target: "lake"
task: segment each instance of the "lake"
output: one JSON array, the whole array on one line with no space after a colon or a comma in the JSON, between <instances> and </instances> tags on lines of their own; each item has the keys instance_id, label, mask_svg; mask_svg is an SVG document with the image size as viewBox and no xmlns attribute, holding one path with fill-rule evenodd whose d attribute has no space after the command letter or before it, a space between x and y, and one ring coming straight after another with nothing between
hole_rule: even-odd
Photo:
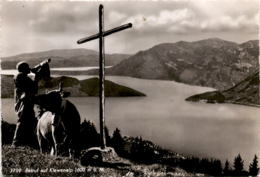
<instances>
[{"instance_id":1,"label":"lake","mask_svg":"<svg viewBox=\"0 0 260 177\"><path fill-rule=\"evenodd\" d=\"M163 147L174 150L175 152L205 157L215 157L224 160L229 159L232 164L235 156L240 153L245 163L245 168L248 169L248 165L252 160L255 153L260 157L260 108L239 105L227 104L211 104L186 102L185 99L189 96L207 91L214 90L211 88L191 86L171 81L149 80L126 77L109 76L105 78L120 84L127 86L145 93L148 97L133 97L123 98L115 97L106 99L106 123L111 133L117 127L120 129L123 135L141 136L145 139L151 140ZM80 112L82 119L93 120L98 127L99 114L98 107L98 99L94 97L87 97L85 98L68 98L76 105ZM4 120L15 123L15 116L13 112L13 99L2 99L2 113ZM85 79L93 76L79 76L78 79Z\"/></svg>"}]
</instances>

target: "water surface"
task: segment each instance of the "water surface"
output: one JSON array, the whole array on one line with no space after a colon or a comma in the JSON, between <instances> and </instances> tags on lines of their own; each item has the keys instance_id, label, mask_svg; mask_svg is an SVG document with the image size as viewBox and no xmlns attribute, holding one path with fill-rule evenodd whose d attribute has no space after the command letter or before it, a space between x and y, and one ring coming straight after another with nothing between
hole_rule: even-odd
<instances>
[{"instance_id":1,"label":"water surface","mask_svg":"<svg viewBox=\"0 0 260 177\"><path fill-rule=\"evenodd\" d=\"M146 94L146 97L115 97L106 99L106 123L110 130L110 134L117 127L121 130L123 135L141 136L162 146L173 150L180 153L219 158L224 161L228 158L233 164L233 159L239 152L245 161L245 168L247 168L248 163L252 161L254 154L260 155L260 108L229 104L211 104L186 102L185 98L194 94L205 92L214 89L202 87L191 86L171 81L148 80L125 77L108 76L106 78L117 83L136 89ZM78 98L69 98L76 105L80 112L82 119L93 120L97 126L99 117L98 104L98 99L94 97ZM13 112L13 99L2 99L2 114L4 119L14 123L15 121L15 115ZM85 79L93 76L79 76L78 79Z\"/></svg>"}]
</instances>

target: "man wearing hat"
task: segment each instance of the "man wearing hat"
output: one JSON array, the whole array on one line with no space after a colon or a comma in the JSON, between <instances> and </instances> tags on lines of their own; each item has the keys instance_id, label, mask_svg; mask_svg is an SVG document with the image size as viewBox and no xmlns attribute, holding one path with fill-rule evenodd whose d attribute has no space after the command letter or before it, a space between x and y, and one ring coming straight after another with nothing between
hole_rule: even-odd
<instances>
[{"instance_id":1,"label":"man wearing hat","mask_svg":"<svg viewBox=\"0 0 260 177\"><path fill-rule=\"evenodd\" d=\"M15 89L15 111L18 116L18 118L15 132L12 144L13 147L21 146L22 145L35 146L36 141L35 128L37 123L37 119L35 118L34 109L34 98L37 93L38 89L39 74L35 73L35 78L33 81L28 75L31 71L30 67L29 66L26 62L23 61L18 63L16 67L18 71L18 74L14 77Z\"/></svg>"}]
</instances>

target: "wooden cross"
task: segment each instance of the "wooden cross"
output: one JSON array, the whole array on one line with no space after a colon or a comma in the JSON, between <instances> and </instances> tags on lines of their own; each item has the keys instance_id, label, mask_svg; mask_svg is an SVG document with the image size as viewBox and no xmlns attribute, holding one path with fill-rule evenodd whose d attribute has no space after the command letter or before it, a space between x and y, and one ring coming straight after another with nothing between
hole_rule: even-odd
<instances>
[{"instance_id":1,"label":"wooden cross","mask_svg":"<svg viewBox=\"0 0 260 177\"><path fill-rule=\"evenodd\" d=\"M88 37L83 38L77 41L78 45L95 39L99 39L99 100L100 104L99 108L100 112L100 127L101 143L101 147L103 150L106 146L105 127L105 88L104 84L105 78L105 60L104 41L104 37L116 32L118 32L132 27L132 24L130 23L111 29L107 31L104 31L104 9L102 3L99 7L99 33L96 34Z\"/></svg>"}]
</instances>

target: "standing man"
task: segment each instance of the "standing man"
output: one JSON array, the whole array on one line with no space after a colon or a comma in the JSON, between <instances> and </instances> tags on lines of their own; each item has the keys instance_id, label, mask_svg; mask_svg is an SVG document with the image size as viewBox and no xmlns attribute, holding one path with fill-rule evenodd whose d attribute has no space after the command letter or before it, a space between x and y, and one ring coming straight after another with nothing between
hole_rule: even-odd
<instances>
[{"instance_id":1,"label":"standing man","mask_svg":"<svg viewBox=\"0 0 260 177\"><path fill-rule=\"evenodd\" d=\"M27 63L22 61L18 63L16 67L18 71L18 74L14 77L15 89L15 111L18 116L18 118L15 132L12 144L12 147L18 147L16 146L26 145L30 146L35 147L35 146L37 142L36 140L35 129L37 123L37 119L35 118L34 109L34 98L37 93L38 89L39 74L35 73L35 79L33 80L27 75L32 71Z\"/></svg>"}]
</instances>

